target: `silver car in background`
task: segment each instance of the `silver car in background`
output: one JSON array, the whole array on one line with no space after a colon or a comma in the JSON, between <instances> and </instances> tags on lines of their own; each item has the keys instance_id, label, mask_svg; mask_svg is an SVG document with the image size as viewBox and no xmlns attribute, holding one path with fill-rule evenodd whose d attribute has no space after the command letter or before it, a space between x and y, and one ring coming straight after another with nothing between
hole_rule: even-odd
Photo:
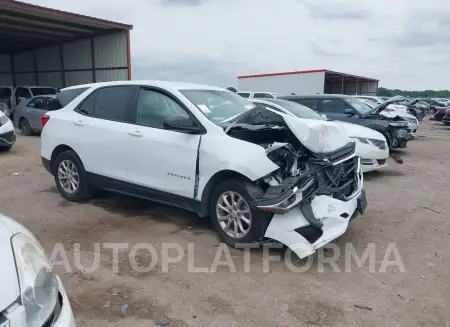
<instances>
[{"instance_id":1,"label":"silver car in background","mask_svg":"<svg viewBox=\"0 0 450 327\"><path fill-rule=\"evenodd\" d=\"M47 111L52 110L52 105L57 95L40 95L31 98L31 99L22 101L16 108L14 115L14 125L18 127L21 131L24 136L29 136L42 130L42 126L41 119L45 115Z\"/></svg>"}]
</instances>

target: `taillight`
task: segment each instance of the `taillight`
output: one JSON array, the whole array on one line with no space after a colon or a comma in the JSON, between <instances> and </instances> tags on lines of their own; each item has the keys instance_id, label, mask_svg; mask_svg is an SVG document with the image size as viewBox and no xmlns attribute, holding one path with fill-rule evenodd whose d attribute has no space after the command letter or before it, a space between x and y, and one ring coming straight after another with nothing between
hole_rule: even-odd
<instances>
[{"instance_id":1,"label":"taillight","mask_svg":"<svg viewBox=\"0 0 450 327\"><path fill-rule=\"evenodd\" d=\"M436 108L436 114L439 114L440 112L440 108Z\"/></svg>"},{"instance_id":2,"label":"taillight","mask_svg":"<svg viewBox=\"0 0 450 327\"><path fill-rule=\"evenodd\" d=\"M50 118L50 116L46 115L41 118L41 124L43 128L49 120Z\"/></svg>"},{"instance_id":3,"label":"taillight","mask_svg":"<svg viewBox=\"0 0 450 327\"><path fill-rule=\"evenodd\" d=\"M446 112L447 115L450 115L450 109L447 109Z\"/></svg>"}]
</instances>

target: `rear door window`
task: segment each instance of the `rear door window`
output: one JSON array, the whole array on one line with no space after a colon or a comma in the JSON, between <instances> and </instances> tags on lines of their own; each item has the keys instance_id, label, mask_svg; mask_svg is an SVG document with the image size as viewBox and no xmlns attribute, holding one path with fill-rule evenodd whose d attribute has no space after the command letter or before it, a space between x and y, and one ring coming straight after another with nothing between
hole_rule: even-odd
<instances>
[{"instance_id":1,"label":"rear door window","mask_svg":"<svg viewBox=\"0 0 450 327\"><path fill-rule=\"evenodd\" d=\"M102 88L97 91L97 97L95 103L94 112L94 116L98 118L116 121L125 121L126 114L129 109L133 94L133 86L115 86L113 87L108 87Z\"/></svg>"},{"instance_id":2,"label":"rear door window","mask_svg":"<svg viewBox=\"0 0 450 327\"><path fill-rule=\"evenodd\" d=\"M47 100L43 97L39 97L32 99L27 105L27 107L37 109L44 110L45 108L45 100Z\"/></svg>"}]
</instances>

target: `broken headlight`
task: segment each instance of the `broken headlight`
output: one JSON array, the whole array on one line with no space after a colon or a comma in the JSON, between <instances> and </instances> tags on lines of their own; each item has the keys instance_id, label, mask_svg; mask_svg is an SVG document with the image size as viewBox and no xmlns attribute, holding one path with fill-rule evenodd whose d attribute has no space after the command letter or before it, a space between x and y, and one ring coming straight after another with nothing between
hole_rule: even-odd
<instances>
[{"instance_id":1,"label":"broken headlight","mask_svg":"<svg viewBox=\"0 0 450 327\"><path fill-rule=\"evenodd\" d=\"M258 209L269 212L278 213L284 213L290 210L294 207L298 205L303 200L310 189L314 184L315 179L311 177L300 182L294 187L290 187L285 185L273 186L269 187L265 194L263 198L258 200L253 203Z\"/></svg>"},{"instance_id":2,"label":"broken headlight","mask_svg":"<svg viewBox=\"0 0 450 327\"><path fill-rule=\"evenodd\" d=\"M6 115L1 112L0 113L0 126L4 125L5 124L9 121L9 119Z\"/></svg>"},{"instance_id":3,"label":"broken headlight","mask_svg":"<svg viewBox=\"0 0 450 327\"><path fill-rule=\"evenodd\" d=\"M26 327L38 327L46 325L51 317L58 299L58 284L55 275L42 247L34 240L22 233L18 233L12 237L11 242L14 254L18 276L22 304L25 308L26 320Z\"/></svg>"}]
</instances>

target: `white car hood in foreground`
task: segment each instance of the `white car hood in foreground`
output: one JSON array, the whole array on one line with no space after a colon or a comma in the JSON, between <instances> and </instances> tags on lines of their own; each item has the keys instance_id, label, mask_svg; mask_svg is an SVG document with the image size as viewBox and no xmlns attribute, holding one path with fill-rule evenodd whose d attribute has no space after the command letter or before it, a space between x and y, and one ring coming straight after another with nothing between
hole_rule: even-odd
<instances>
[{"instance_id":1,"label":"white car hood in foreground","mask_svg":"<svg viewBox=\"0 0 450 327\"><path fill-rule=\"evenodd\" d=\"M14 222L0 214L0 260L1 264L0 281L1 288L0 299L0 312L4 310L17 300L20 295L17 272L11 242L11 238L15 233L16 228L14 227L17 223Z\"/></svg>"},{"instance_id":2,"label":"white car hood in foreground","mask_svg":"<svg viewBox=\"0 0 450 327\"><path fill-rule=\"evenodd\" d=\"M344 122L334 122L344 127L347 133L350 137L358 137L372 139L380 140L385 141L385 137L380 133L374 130L360 125Z\"/></svg>"},{"instance_id":3,"label":"white car hood in foreground","mask_svg":"<svg viewBox=\"0 0 450 327\"><path fill-rule=\"evenodd\" d=\"M317 153L325 153L334 151L343 147L348 144L350 140L345 128L340 125L333 122L309 119L304 119L286 115L282 115L286 123L292 132L303 145L310 150Z\"/></svg>"}]
</instances>

